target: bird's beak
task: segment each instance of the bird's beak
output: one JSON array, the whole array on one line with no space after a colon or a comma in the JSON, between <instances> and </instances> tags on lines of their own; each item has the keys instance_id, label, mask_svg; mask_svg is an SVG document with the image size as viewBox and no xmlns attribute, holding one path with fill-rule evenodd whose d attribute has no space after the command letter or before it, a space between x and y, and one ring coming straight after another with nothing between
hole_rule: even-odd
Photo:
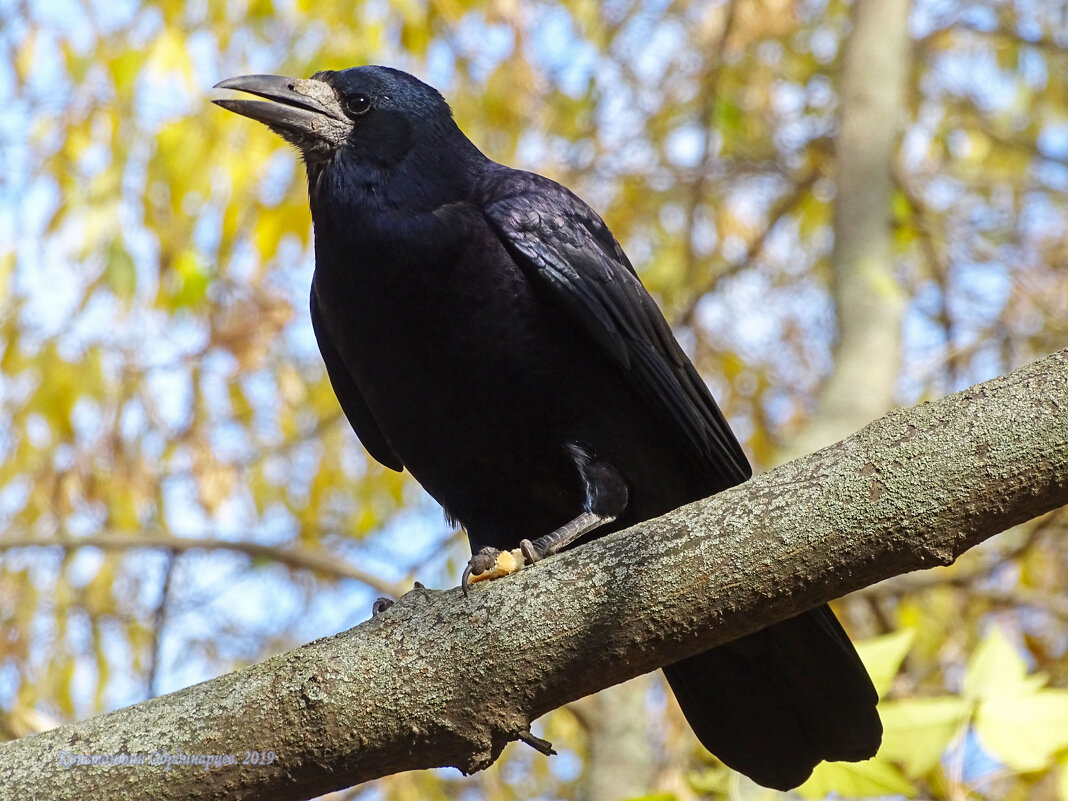
<instances>
[{"instance_id":1,"label":"bird's beak","mask_svg":"<svg viewBox=\"0 0 1068 801\"><path fill-rule=\"evenodd\" d=\"M303 151L306 157L320 155L325 157L345 141L352 127L351 121L345 114L332 87L324 81L313 79L298 79L272 75L248 75L227 79L216 84L214 88L238 90L261 97L267 100L231 99L216 99L212 101L223 108L263 123Z\"/></svg>"}]
</instances>

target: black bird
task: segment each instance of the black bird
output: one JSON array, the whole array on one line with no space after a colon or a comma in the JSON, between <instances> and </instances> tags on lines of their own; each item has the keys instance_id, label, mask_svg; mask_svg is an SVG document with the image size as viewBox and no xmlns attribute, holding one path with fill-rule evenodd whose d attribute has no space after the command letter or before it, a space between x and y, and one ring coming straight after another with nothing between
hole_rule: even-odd
<instances>
[{"instance_id":1,"label":"black bird","mask_svg":"<svg viewBox=\"0 0 1068 801\"><path fill-rule=\"evenodd\" d=\"M487 158L459 129L439 92L404 72L376 65L318 73L310 80L252 74L223 81L217 88L241 90L267 100L219 99L219 106L264 123L300 150L307 167L316 264L311 293L312 324L336 395L357 435L373 458L396 471L406 468L466 531L475 555L467 571L476 578L508 572L589 532L604 535L745 481L752 471L726 420L602 218L568 189L542 176L501 166ZM680 705L701 742L725 763L767 786L786 790L801 783L820 760L861 760L875 755L881 736L876 693L853 647L830 608L824 606L664 669Z\"/></svg>"}]
</instances>

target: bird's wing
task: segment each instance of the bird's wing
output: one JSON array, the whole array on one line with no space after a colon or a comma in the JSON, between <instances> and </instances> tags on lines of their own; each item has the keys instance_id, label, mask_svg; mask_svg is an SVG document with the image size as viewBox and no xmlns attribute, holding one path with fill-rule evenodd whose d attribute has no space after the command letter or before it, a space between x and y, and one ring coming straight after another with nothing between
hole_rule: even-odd
<instances>
[{"instance_id":1,"label":"bird's wing","mask_svg":"<svg viewBox=\"0 0 1068 801\"><path fill-rule=\"evenodd\" d=\"M335 347L321 315L315 290L313 285L310 304L312 325L321 354L324 360L333 390L354 431L370 455L380 463L396 471L402 471L403 464L393 451L378 426L360 391Z\"/></svg>"},{"instance_id":2,"label":"bird's wing","mask_svg":"<svg viewBox=\"0 0 1068 801\"><path fill-rule=\"evenodd\" d=\"M486 173L476 190L485 215L524 272L546 287L622 369L651 408L662 415L700 466L722 488L742 482L751 476L751 467L707 387L677 343L663 315L638 278L627 257L601 218L573 193L553 181L534 174L502 168Z\"/></svg>"}]
</instances>

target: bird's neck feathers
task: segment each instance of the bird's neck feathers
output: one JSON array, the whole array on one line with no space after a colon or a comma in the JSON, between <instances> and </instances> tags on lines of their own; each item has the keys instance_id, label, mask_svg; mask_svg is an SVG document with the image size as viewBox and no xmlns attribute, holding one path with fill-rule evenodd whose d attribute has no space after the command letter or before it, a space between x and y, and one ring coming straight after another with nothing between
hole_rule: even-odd
<instances>
[{"instance_id":1,"label":"bird's neck feathers","mask_svg":"<svg viewBox=\"0 0 1068 801\"><path fill-rule=\"evenodd\" d=\"M445 264L453 247L465 237L466 224L455 220L457 208L468 208L482 173L496 166L453 126L458 139L443 145L440 139L417 143L396 163L372 163L354 158L338 158L320 169L308 164L309 190L316 245L316 264L347 265L347 269L374 270L379 263L414 264L428 260ZM438 243L429 249L427 243ZM329 247L329 255L321 249Z\"/></svg>"},{"instance_id":2,"label":"bird's neck feathers","mask_svg":"<svg viewBox=\"0 0 1068 801\"><path fill-rule=\"evenodd\" d=\"M307 163L310 202L313 219L342 229L372 225L393 214L416 215L431 213L442 206L467 200L478 177L493 164L450 120L411 143L404 151L382 159L380 152L356 142L337 152L328 163Z\"/></svg>"}]
</instances>

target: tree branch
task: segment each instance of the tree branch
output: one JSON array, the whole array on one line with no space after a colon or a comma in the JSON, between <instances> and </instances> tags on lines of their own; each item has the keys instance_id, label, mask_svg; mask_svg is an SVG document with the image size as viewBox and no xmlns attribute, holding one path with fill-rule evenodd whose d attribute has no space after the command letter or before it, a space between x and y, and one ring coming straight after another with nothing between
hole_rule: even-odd
<instances>
[{"instance_id":1,"label":"tree branch","mask_svg":"<svg viewBox=\"0 0 1068 801\"><path fill-rule=\"evenodd\" d=\"M94 547L106 550L132 550L142 548L159 549L174 552L183 552L191 550L228 550L244 554L253 558L262 558L296 569L312 570L334 578L357 580L383 595L399 596L408 590L410 583L392 582L353 566L336 554L312 551L308 549L268 545L254 542L213 538L181 537L147 534L95 534L77 537L64 536L9 538L0 541L0 552L18 548L55 547L70 549L85 547Z\"/></svg>"},{"instance_id":2,"label":"tree branch","mask_svg":"<svg viewBox=\"0 0 1068 801\"><path fill-rule=\"evenodd\" d=\"M973 576L940 576L933 574L902 577L875 587L866 588L863 592L868 597L899 597L906 594L920 592L937 587L953 586L963 590L973 597L984 599L994 606L1015 607L1032 607L1068 622L1068 598L1048 594L1042 590L1026 587L1001 588L975 585Z\"/></svg>"},{"instance_id":3,"label":"tree branch","mask_svg":"<svg viewBox=\"0 0 1068 801\"><path fill-rule=\"evenodd\" d=\"M413 590L388 611L348 631L167 696L0 746L0 784L11 797L62 799L174 798L301 799L404 770L454 765L468 772L484 768L536 717L564 703L747 633L892 575L952 561L965 550L1008 527L1068 503L1068 353L1067 349L1006 375L935 402L892 412L843 441L705 500L552 558L507 579L476 587L468 600L457 591ZM274 751L272 764L226 765L208 771L199 765L62 767L58 753L151 755L162 750L189 755L235 754L239 764L247 751Z\"/></svg>"}]
</instances>

